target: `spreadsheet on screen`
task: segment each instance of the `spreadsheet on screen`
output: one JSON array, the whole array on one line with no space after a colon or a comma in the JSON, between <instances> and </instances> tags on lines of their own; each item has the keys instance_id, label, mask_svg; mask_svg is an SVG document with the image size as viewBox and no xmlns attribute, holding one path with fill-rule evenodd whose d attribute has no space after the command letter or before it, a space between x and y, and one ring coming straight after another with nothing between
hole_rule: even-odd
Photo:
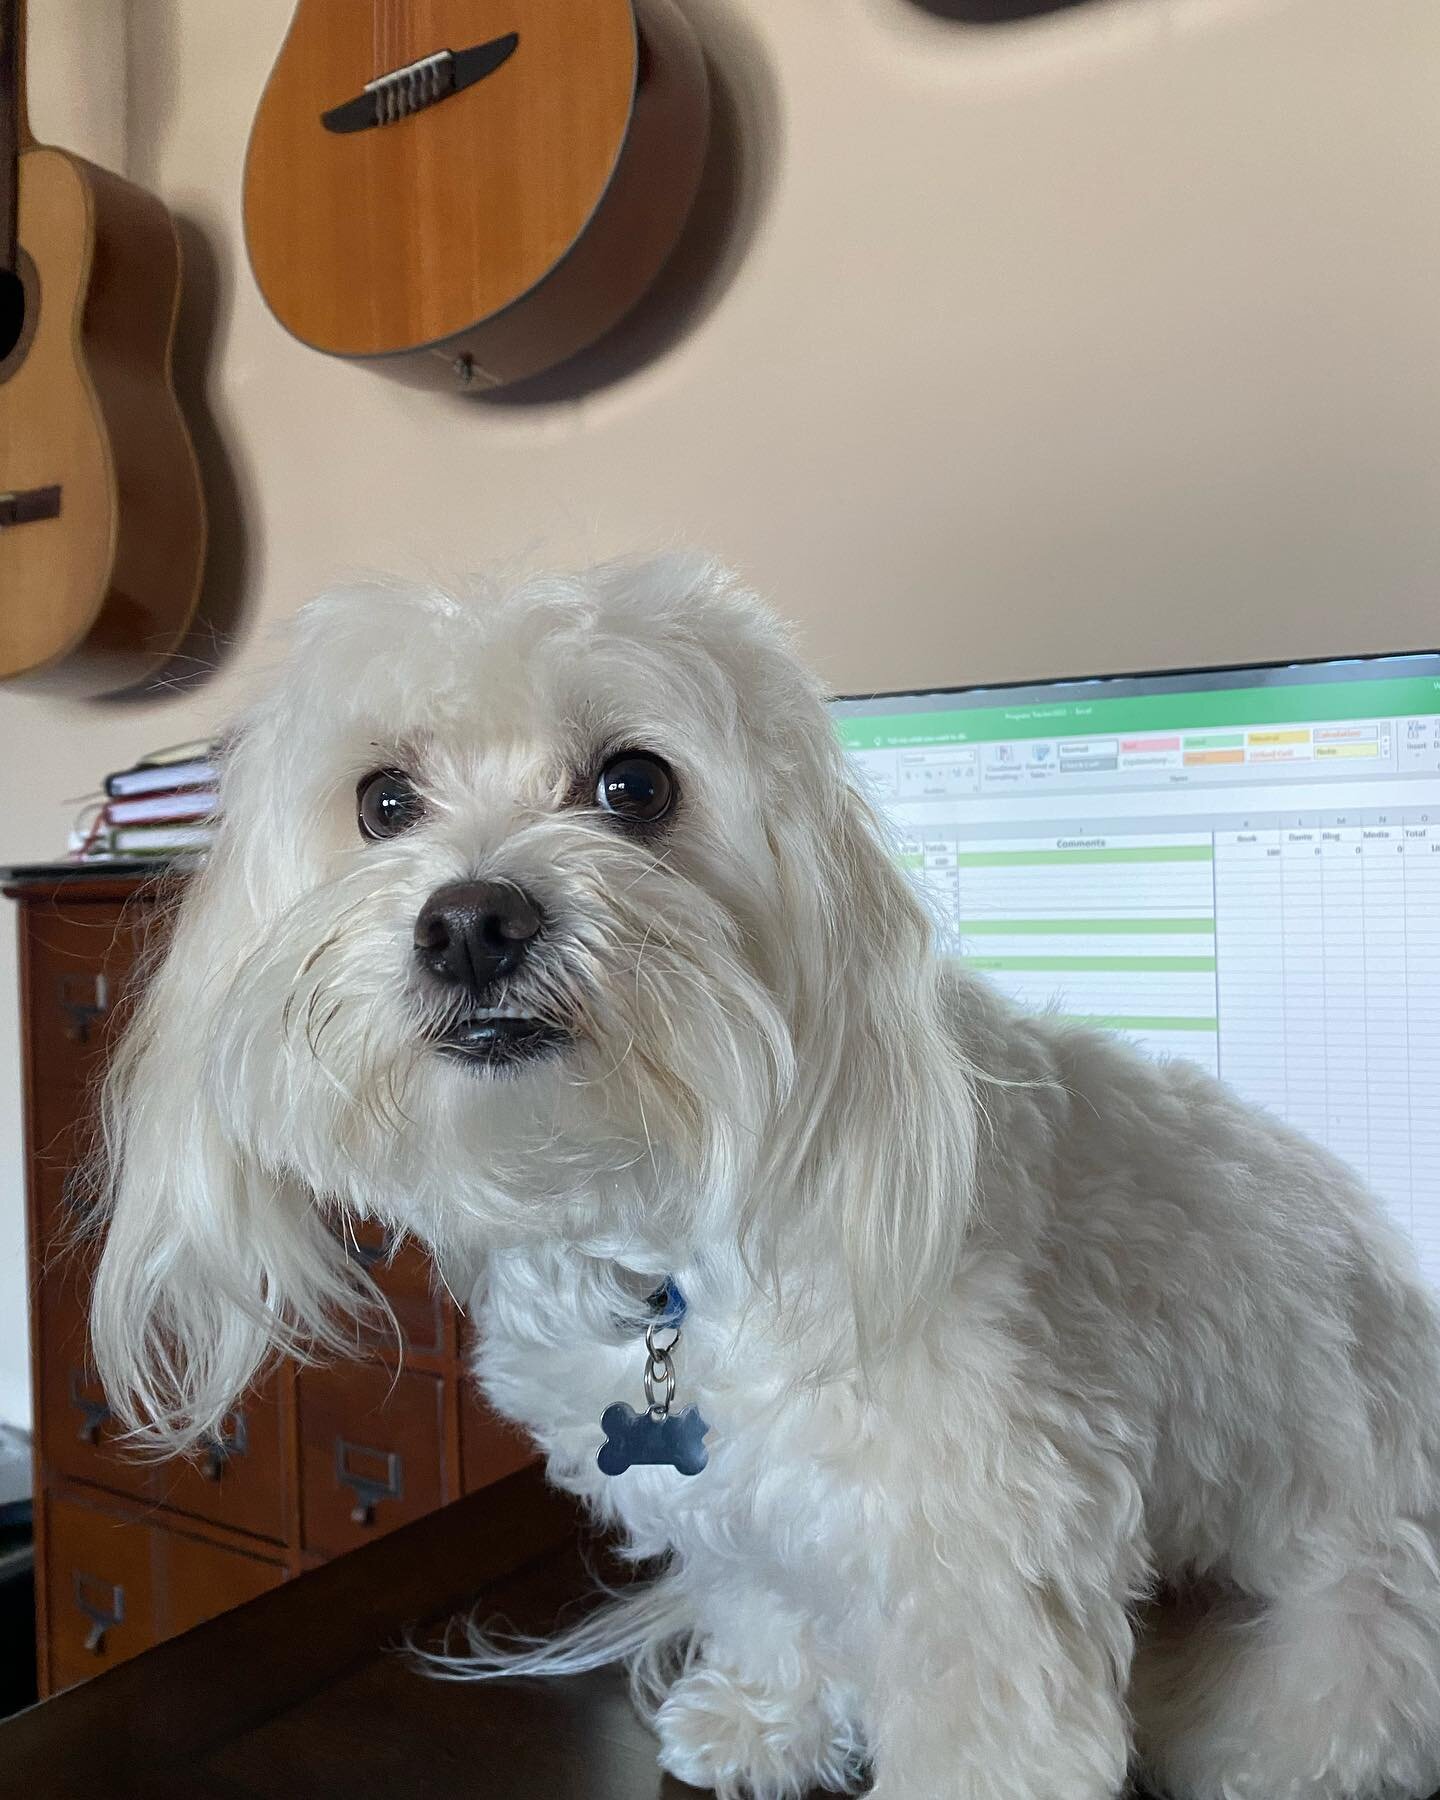
<instances>
[{"instance_id":1,"label":"spreadsheet on screen","mask_svg":"<svg viewBox=\"0 0 1440 1800\"><path fill-rule=\"evenodd\" d=\"M859 780L890 824L896 854L927 898L944 949L983 971L1019 1002L1122 1032L1147 1054L1190 1058L1350 1162L1412 1235L1429 1278L1440 1287L1440 655L1411 656L835 700L831 710Z\"/></svg>"}]
</instances>

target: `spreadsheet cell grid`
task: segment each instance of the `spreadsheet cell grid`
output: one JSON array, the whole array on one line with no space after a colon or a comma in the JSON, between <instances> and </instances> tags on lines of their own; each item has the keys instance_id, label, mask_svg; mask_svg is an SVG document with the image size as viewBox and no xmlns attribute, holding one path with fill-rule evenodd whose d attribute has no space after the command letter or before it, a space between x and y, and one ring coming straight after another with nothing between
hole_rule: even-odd
<instances>
[{"instance_id":1,"label":"spreadsheet cell grid","mask_svg":"<svg viewBox=\"0 0 1440 1800\"><path fill-rule=\"evenodd\" d=\"M1411 1234L1425 1270L1440 1286L1440 656L1296 668L1043 686L1012 697L977 691L839 703L840 733L935 924L937 945L995 982L1016 1002L1124 1035L1145 1055L1193 1061L1350 1163Z\"/></svg>"}]
</instances>

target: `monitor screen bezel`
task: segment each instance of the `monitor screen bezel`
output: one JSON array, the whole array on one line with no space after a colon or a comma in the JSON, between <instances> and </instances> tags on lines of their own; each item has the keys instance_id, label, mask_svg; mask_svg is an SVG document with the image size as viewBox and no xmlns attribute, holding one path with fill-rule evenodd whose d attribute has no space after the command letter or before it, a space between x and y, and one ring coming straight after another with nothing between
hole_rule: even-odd
<instances>
[{"instance_id":1,"label":"monitor screen bezel","mask_svg":"<svg viewBox=\"0 0 1440 1800\"><path fill-rule=\"evenodd\" d=\"M1219 663L1158 670L1120 671L1108 674L1019 679L1014 681L915 687L829 694L827 707L867 707L877 703L944 698L963 707L969 700L981 705L990 696L1000 697L1000 703L1022 696L1055 695L1058 689L1092 690L1119 684L1175 683L1168 691L1178 693L1206 691L1203 687L1184 685L1226 676L1237 678L1227 686L1264 688L1305 687L1314 670L1371 671L1377 665L1433 659L1440 663L1440 648L1401 650L1245 663ZM1246 676L1295 676L1295 680L1250 680Z\"/></svg>"}]
</instances>

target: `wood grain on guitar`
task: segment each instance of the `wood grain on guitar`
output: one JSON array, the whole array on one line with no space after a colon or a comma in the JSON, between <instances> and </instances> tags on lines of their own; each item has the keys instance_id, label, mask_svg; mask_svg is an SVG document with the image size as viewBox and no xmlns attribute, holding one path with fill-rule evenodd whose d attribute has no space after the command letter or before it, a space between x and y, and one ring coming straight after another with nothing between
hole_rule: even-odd
<instances>
[{"instance_id":1,"label":"wood grain on guitar","mask_svg":"<svg viewBox=\"0 0 1440 1800\"><path fill-rule=\"evenodd\" d=\"M21 0L0 0L0 680L20 680L73 693L98 694L134 686L161 666L182 640L197 605L205 538L203 501L194 453L170 383L170 363L181 268L174 225L162 204L141 189L64 151L34 143L24 105Z\"/></svg>"},{"instance_id":2,"label":"wood grain on guitar","mask_svg":"<svg viewBox=\"0 0 1440 1800\"><path fill-rule=\"evenodd\" d=\"M704 61L690 27L666 0L301 0L257 112L245 167L245 230L253 272L274 314L297 339L333 355L382 359L388 369L422 385L494 386L548 369L596 340L633 306L653 280L679 235L699 183L709 121Z\"/></svg>"}]
</instances>

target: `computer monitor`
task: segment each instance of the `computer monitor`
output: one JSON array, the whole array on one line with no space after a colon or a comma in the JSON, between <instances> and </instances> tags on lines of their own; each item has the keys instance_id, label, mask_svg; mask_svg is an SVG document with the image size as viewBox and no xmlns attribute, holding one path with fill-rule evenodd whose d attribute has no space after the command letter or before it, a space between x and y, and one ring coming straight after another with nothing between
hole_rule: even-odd
<instances>
[{"instance_id":1,"label":"computer monitor","mask_svg":"<svg viewBox=\"0 0 1440 1800\"><path fill-rule=\"evenodd\" d=\"M1428 1277L1440 1287L1440 655L1428 654L845 698L832 703L838 730L859 778L890 825L896 854L930 905L942 948L983 972L1018 1002L1123 1033L1148 1055L1191 1059L1353 1165L1414 1239Z\"/></svg>"}]
</instances>

